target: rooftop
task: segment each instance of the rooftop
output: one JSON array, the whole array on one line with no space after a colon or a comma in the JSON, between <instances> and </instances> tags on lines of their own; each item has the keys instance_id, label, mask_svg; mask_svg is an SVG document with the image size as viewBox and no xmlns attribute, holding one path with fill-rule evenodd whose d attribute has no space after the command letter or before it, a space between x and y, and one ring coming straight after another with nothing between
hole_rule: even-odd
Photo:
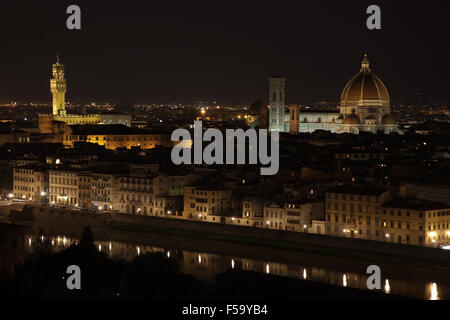
<instances>
[{"instance_id":1,"label":"rooftop","mask_svg":"<svg viewBox=\"0 0 450 320\"><path fill-rule=\"evenodd\" d=\"M124 125L116 124L110 125L71 125L70 127L75 135L134 135L157 134L164 134L163 132L159 131L160 132L147 130L136 128L132 128Z\"/></svg>"},{"instance_id":2,"label":"rooftop","mask_svg":"<svg viewBox=\"0 0 450 320\"><path fill-rule=\"evenodd\" d=\"M383 207L394 208L404 209L419 210L426 210L424 211L433 210L450 209L450 205L445 203L440 202L436 202L420 199L395 199L388 202L383 205Z\"/></svg>"},{"instance_id":3,"label":"rooftop","mask_svg":"<svg viewBox=\"0 0 450 320\"><path fill-rule=\"evenodd\" d=\"M345 185L340 185L342 186L337 186L332 188L327 192L329 193L350 194L363 195L367 195L378 196L382 194L388 190L379 186L367 186Z\"/></svg>"}]
</instances>

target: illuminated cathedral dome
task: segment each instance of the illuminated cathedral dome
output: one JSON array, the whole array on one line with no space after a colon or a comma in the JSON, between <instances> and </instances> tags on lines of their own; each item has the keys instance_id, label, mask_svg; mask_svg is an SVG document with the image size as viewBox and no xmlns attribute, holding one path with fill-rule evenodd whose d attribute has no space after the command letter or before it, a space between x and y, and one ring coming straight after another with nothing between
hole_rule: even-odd
<instances>
[{"instance_id":1,"label":"illuminated cathedral dome","mask_svg":"<svg viewBox=\"0 0 450 320\"><path fill-rule=\"evenodd\" d=\"M389 106L390 101L388 90L384 84L376 75L371 72L370 65L366 54L364 56L361 67L360 72L353 77L346 85L341 96L341 106L344 110L343 114L351 114L355 112L355 108L359 106L382 107Z\"/></svg>"}]
</instances>

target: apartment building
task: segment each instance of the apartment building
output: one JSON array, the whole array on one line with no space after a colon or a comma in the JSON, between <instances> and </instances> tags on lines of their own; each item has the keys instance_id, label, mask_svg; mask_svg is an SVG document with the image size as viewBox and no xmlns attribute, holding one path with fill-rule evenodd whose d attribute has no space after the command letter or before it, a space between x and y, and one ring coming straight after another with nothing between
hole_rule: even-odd
<instances>
[{"instance_id":1,"label":"apartment building","mask_svg":"<svg viewBox=\"0 0 450 320\"><path fill-rule=\"evenodd\" d=\"M125 174L118 177L117 185L118 209L121 212L131 214L153 215L153 208L154 182L157 183L155 179L156 175L142 175L132 174L134 175ZM163 187L155 186L158 190Z\"/></svg>"},{"instance_id":2,"label":"apartment building","mask_svg":"<svg viewBox=\"0 0 450 320\"><path fill-rule=\"evenodd\" d=\"M309 232L314 233L325 234L325 227L320 225L324 225L325 215L325 207L323 202L297 201L289 201L285 203L286 225L286 230L290 231L301 232Z\"/></svg>"},{"instance_id":3,"label":"apartment building","mask_svg":"<svg viewBox=\"0 0 450 320\"><path fill-rule=\"evenodd\" d=\"M76 170L66 169L55 169L53 170L49 170L49 198L50 204L77 207L79 206L79 198L78 177L78 173Z\"/></svg>"},{"instance_id":4,"label":"apartment building","mask_svg":"<svg viewBox=\"0 0 450 320\"><path fill-rule=\"evenodd\" d=\"M446 246L450 244L450 230L449 226L450 220L450 205L442 203L416 199L397 199L385 203L380 209L383 219L382 223L383 231L383 240L403 244L421 245L438 247L439 246Z\"/></svg>"},{"instance_id":5,"label":"apartment building","mask_svg":"<svg viewBox=\"0 0 450 320\"><path fill-rule=\"evenodd\" d=\"M323 223L325 215L324 205L320 202L303 201L291 200L280 200L268 203L264 205L264 224L266 228L284 230L298 232L311 232L323 234L325 233L325 228L320 226ZM318 229L316 225L319 225ZM313 221L314 223L314 229L313 226Z\"/></svg>"},{"instance_id":6,"label":"apartment building","mask_svg":"<svg viewBox=\"0 0 450 320\"><path fill-rule=\"evenodd\" d=\"M262 197L253 196L255 197L247 197L243 198L242 203L242 218L252 220L252 226L259 227L264 227L264 201Z\"/></svg>"},{"instance_id":7,"label":"apartment building","mask_svg":"<svg viewBox=\"0 0 450 320\"><path fill-rule=\"evenodd\" d=\"M328 192L326 198L326 223L327 233L331 235L412 245L431 246L444 246L450 244L450 205L438 202L409 198L392 199L389 191L378 187L338 186Z\"/></svg>"},{"instance_id":8,"label":"apartment building","mask_svg":"<svg viewBox=\"0 0 450 320\"><path fill-rule=\"evenodd\" d=\"M211 222L221 223L225 223L225 218L232 215L233 211L232 200L232 191L218 186L203 187L189 186L184 186L184 217L188 219L193 219Z\"/></svg>"},{"instance_id":9,"label":"apartment building","mask_svg":"<svg viewBox=\"0 0 450 320\"><path fill-rule=\"evenodd\" d=\"M48 175L45 169L34 166L22 166L13 168L13 192L11 196L15 198L29 201L40 202L46 202L47 200L49 188Z\"/></svg>"},{"instance_id":10,"label":"apartment building","mask_svg":"<svg viewBox=\"0 0 450 320\"><path fill-rule=\"evenodd\" d=\"M144 172L135 168L128 174L123 174L118 177L117 190L117 199L119 211L124 213L133 214L159 216L181 216L183 209L183 200L184 185L188 182L196 181L198 176L189 174L187 175L169 175L158 173L155 171Z\"/></svg>"},{"instance_id":11,"label":"apartment building","mask_svg":"<svg viewBox=\"0 0 450 320\"><path fill-rule=\"evenodd\" d=\"M78 177L79 185L78 183L79 197L79 207L84 209L88 209L92 208L92 184L91 173L89 172L79 172Z\"/></svg>"},{"instance_id":12,"label":"apartment building","mask_svg":"<svg viewBox=\"0 0 450 320\"><path fill-rule=\"evenodd\" d=\"M284 208L284 204L280 202L271 202L271 203L264 205L264 223L267 228L273 229L286 230L286 214Z\"/></svg>"},{"instance_id":13,"label":"apartment building","mask_svg":"<svg viewBox=\"0 0 450 320\"><path fill-rule=\"evenodd\" d=\"M114 174L97 172L91 172L91 198L92 208L103 211L110 211L117 210L117 204L114 200L116 195L116 177Z\"/></svg>"},{"instance_id":14,"label":"apartment building","mask_svg":"<svg viewBox=\"0 0 450 320\"><path fill-rule=\"evenodd\" d=\"M327 234L337 236L375 240L383 240L382 230L381 229L382 217L378 208L392 198L390 192L386 189L375 186L337 186L326 192L326 222Z\"/></svg>"}]
</instances>

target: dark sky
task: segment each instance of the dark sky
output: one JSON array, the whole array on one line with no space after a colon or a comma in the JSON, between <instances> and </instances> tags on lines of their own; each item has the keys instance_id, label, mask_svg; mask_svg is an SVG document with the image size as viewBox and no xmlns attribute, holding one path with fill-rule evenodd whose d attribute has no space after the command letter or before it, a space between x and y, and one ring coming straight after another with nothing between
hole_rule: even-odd
<instances>
[{"instance_id":1,"label":"dark sky","mask_svg":"<svg viewBox=\"0 0 450 320\"><path fill-rule=\"evenodd\" d=\"M215 99L224 103L251 103L259 98L263 89L267 93L269 75L285 75L288 79L288 100L293 103L308 103L325 99L337 101L347 80L359 70L363 53L367 51L373 70L387 85L393 101L414 101L417 90L435 101L450 101L449 78L450 70L449 19L446 1L303 1L206 1L105 1L101 0L81 1L9 1L1 0L0 8L0 100L6 102L12 99L50 101L49 82L51 64L59 51L66 68L70 98L156 103L193 101L201 99ZM382 31L368 31L365 26L367 15L365 11L369 4L379 4L382 10ZM82 11L82 31L70 31L66 29L66 7L71 4L78 4Z\"/></svg>"}]
</instances>

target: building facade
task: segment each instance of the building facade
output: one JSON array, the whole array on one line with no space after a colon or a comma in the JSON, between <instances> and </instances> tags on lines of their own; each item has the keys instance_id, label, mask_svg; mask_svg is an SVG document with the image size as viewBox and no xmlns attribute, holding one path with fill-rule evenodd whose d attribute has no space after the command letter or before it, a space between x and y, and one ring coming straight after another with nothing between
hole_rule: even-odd
<instances>
[{"instance_id":1,"label":"building facade","mask_svg":"<svg viewBox=\"0 0 450 320\"><path fill-rule=\"evenodd\" d=\"M392 199L389 191L384 189L367 187L358 187L338 186L326 193L326 222L327 234L331 235L361 239L422 246L442 246L450 244L450 205L424 200L409 198Z\"/></svg>"},{"instance_id":2,"label":"building facade","mask_svg":"<svg viewBox=\"0 0 450 320\"><path fill-rule=\"evenodd\" d=\"M212 187L204 188L206 187L184 186L184 212L183 216L188 219L192 219L218 223L221 222L225 223L225 217L231 216L233 212L232 203L232 191L218 187Z\"/></svg>"},{"instance_id":3,"label":"building facade","mask_svg":"<svg viewBox=\"0 0 450 320\"><path fill-rule=\"evenodd\" d=\"M13 189L12 198L18 199L42 203L47 201L49 183L48 179L48 175L45 169L31 166L22 166L20 167L15 167L13 170Z\"/></svg>"},{"instance_id":4,"label":"building facade","mask_svg":"<svg viewBox=\"0 0 450 320\"><path fill-rule=\"evenodd\" d=\"M53 170L49 170L49 198L50 204L55 205L74 207L79 207L79 202L78 175L77 171L69 170L60 170L57 169Z\"/></svg>"}]
</instances>

